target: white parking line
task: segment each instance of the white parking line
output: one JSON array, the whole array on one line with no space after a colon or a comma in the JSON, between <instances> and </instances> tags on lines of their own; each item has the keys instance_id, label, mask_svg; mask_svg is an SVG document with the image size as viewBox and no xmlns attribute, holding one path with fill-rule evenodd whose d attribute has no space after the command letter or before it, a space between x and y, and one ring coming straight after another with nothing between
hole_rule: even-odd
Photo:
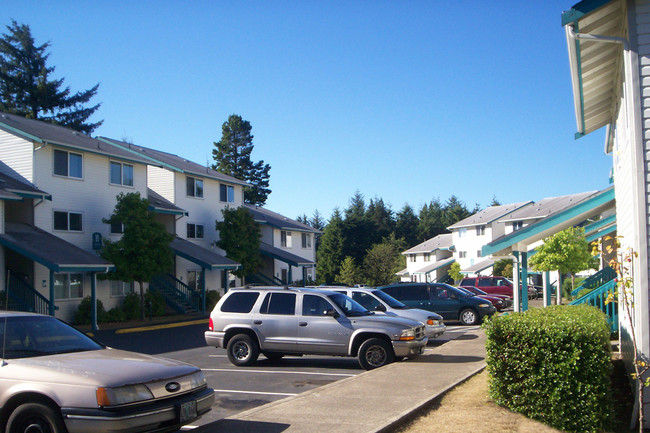
<instances>
[{"instance_id":1,"label":"white parking line","mask_svg":"<svg viewBox=\"0 0 650 433\"><path fill-rule=\"evenodd\" d=\"M299 394L293 393L285 393L263 392L248 391L236 390L229 390L215 389L214 392L217 393L226 393L249 394L261 395L282 396L294 396Z\"/></svg>"},{"instance_id":2,"label":"white parking line","mask_svg":"<svg viewBox=\"0 0 650 433\"><path fill-rule=\"evenodd\" d=\"M309 372L295 371L271 371L261 370L239 369L218 369L202 368L202 371L219 372L247 373L275 374L294 374L311 375L334 376L338 376L349 377L356 376L356 374L332 373Z\"/></svg>"}]
</instances>

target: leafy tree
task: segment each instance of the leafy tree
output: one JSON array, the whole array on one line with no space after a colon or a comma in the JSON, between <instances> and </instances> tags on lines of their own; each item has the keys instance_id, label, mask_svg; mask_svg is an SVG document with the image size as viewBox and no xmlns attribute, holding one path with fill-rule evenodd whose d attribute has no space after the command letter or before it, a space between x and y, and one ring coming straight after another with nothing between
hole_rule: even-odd
<instances>
[{"instance_id":1,"label":"leafy tree","mask_svg":"<svg viewBox=\"0 0 650 433\"><path fill-rule=\"evenodd\" d=\"M417 229L419 221L411 206L406 203L403 208L397 213L396 217L394 233L395 237L404 239L407 246L411 247L417 245L418 243Z\"/></svg>"},{"instance_id":2,"label":"leafy tree","mask_svg":"<svg viewBox=\"0 0 650 433\"><path fill-rule=\"evenodd\" d=\"M340 271L340 267L345 255L344 253L343 222L340 211L336 208L333 213L328 224L324 229L320 245L317 251L317 283L330 283L335 281Z\"/></svg>"},{"instance_id":3,"label":"leafy tree","mask_svg":"<svg viewBox=\"0 0 650 433\"><path fill-rule=\"evenodd\" d=\"M120 193L117 197L117 202L110 218L102 220L107 224L123 225L123 233L121 239L115 242L105 239L101 252L102 257L116 265L116 271L106 276L111 279L127 282L135 281L139 284L141 316L144 320L144 290L143 283L158 274L167 272L173 267L173 256L169 245L173 238L171 234L167 233L164 226L156 221L153 214L148 210L149 201L136 193Z\"/></svg>"},{"instance_id":4,"label":"leafy tree","mask_svg":"<svg viewBox=\"0 0 650 433\"><path fill-rule=\"evenodd\" d=\"M455 282L460 281L463 277L464 276L461 272L461 268L459 263L457 262L453 262L450 267L448 274L454 281Z\"/></svg>"},{"instance_id":5,"label":"leafy tree","mask_svg":"<svg viewBox=\"0 0 650 433\"><path fill-rule=\"evenodd\" d=\"M544 271L559 270L561 274L571 273L572 287L575 288L575 273L589 268L592 261L592 257L590 253L588 243L585 237L584 228L580 227L570 227L545 239L543 244L537 248L537 253L530 258L528 263L530 267L537 271Z\"/></svg>"},{"instance_id":6,"label":"leafy tree","mask_svg":"<svg viewBox=\"0 0 650 433\"><path fill-rule=\"evenodd\" d=\"M242 279L247 275L257 272L263 264L260 254L260 249L261 231L258 223L255 222L253 216L246 208L242 207L235 208L227 207L222 210L223 221L216 221L216 229L219 233L220 239L214 243L216 246L222 249L226 252L227 257L241 264L241 267L232 273Z\"/></svg>"},{"instance_id":7,"label":"leafy tree","mask_svg":"<svg viewBox=\"0 0 650 433\"><path fill-rule=\"evenodd\" d=\"M46 65L50 54L46 51L50 46L49 42L37 46L28 25L19 24L13 19L12 24L6 27L9 31L0 37L0 110L29 118L41 120L89 134L104 122L89 123L88 119L99 108L100 104L88 107L83 106L96 95L99 83L87 91L72 93L69 87L64 87L64 79L52 79L52 75L56 67Z\"/></svg>"},{"instance_id":8,"label":"leafy tree","mask_svg":"<svg viewBox=\"0 0 650 433\"><path fill-rule=\"evenodd\" d=\"M507 259L503 259L495 262L493 266L493 276L502 276L508 278L512 278L513 272L513 268L512 261Z\"/></svg>"},{"instance_id":9,"label":"leafy tree","mask_svg":"<svg viewBox=\"0 0 650 433\"><path fill-rule=\"evenodd\" d=\"M269 172L271 167L262 160L254 163L251 159L251 154L254 147L251 124L238 115L232 113L222 125L222 137L220 141L214 143L213 158L215 162L212 166L214 170L248 182L251 186L244 188L244 201L251 204L264 205L271 191L269 187Z\"/></svg>"},{"instance_id":10,"label":"leafy tree","mask_svg":"<svg viewBox=\"0 0 650 433\"><path fill-rule=\"evenodd\" d=\"M360 283L361 279L361 270L357 266L353 258L348 256L344 260L341 264L340 272L336 278L336 281L351 286L355 284Z\"/></svg>"},{"instance_id":11,"label":"leafy tree","mask_svg":"<svg viewBox=\"0 0 650 433\"><path fill-rule=\"evenodd\" d=\"M388 241L373 246L367 253L363 261L363 272L365 276L364 281L371 286L378 286L392 283L399 280L397 273L402 269L404 260L400 253L402 249L398 248L397 245Z\"/></svg>"}]
</instances>

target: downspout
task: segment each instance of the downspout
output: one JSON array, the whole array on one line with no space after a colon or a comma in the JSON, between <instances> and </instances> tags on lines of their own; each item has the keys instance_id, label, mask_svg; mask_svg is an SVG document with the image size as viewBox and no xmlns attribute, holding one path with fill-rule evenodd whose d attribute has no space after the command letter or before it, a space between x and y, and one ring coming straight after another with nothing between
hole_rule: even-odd
<instances>
[{"instance_id":1,"label":"downspout","mask_svg":"<svg viewBox=\"0 0 650 433\"><path fill-rule=\"evenodd\" d=\"M520 294L521 292L519 288L519 272L520 266L518 254L513 251L511 255L505 256L504 257L492 256L493 259L497 260L501 260L503 259L508 260L512 260L513 264L513 308L515 312L520 312Z\"/></svg>"}]
</instances>

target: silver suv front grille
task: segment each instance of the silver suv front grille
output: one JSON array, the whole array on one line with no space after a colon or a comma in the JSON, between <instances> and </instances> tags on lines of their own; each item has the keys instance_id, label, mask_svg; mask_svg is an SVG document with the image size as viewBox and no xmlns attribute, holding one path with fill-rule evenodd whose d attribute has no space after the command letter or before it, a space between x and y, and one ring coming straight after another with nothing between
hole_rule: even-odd
<instances>
[{"instance_id":1,"label":"silver suv front grille","mask_svg":"<svg viewBox=\"0 0 650 433\"><path fill-rule=\"evenodd\" d=\"M425 327L423 326L417 326L415 330L415 339L418 340L422 339L424 336L425 331Z\"/></svg>"}]
</instances>

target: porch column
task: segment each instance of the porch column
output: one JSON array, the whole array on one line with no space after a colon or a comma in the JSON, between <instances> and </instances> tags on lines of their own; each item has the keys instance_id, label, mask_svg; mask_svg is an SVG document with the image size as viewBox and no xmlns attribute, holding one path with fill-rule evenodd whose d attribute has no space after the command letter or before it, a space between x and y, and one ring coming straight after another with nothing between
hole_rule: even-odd
<instances>
[{"instance_id":1,"label":"porch column","mask_svg":"<svg viewBox=\"0 0 650 433\"><path fill-rule=\"evenodd\" d=\"M224 294L228 292L229 286L229 270L227 269L225 269L224 276L225 281L224 282Z\"/></svg>"},{"instance_id":2,"label":"porch column","mask_svg":"<svg viewBox=\"0 0 650 433\"><path fill-rule=\"evenodd\" d=\"M205 281L206 273L206 268L202 266L201 271L201 290L202 296L201 313L205 315L206 309L206 285Z\"/></svg>"},{"instance_id":3,"label":"porch column","mask_svg":"<svg viewBox=\"0 0 650 433\"><path fill-rule=\"evenodd\" d=\"M517 259L513 261L513 306L515 312L521 312L520 303L520 297L521 293L519 279L520 274L519 257L519 251L513 251L513 256Z\"/></svg>"},{"instance_id":4,"label":"porch column","mask_svg":"<svg viewBox=\"0 0 650 433\"><path fill-rule=\"evenodd\" d=\"M293 280L292 273L292 267L293 266L289 265L288 274L288 280L287 284L290 285L291 285Z\"/></svg>"},{"instance_id":5,"label":"porch column","mask_svg":"<svg viewBox=\"0 0 650 433\"><path fill-rule=\"evenodd\" d=\"M521 294L522 298L522 311L528 311L528 273L527 269L528 265L528 256L527 251L523 251L525 252L521 252L521 282L522 290Z\"/></svg>"},{"instance_id":6,"label":"porch column","mask_svg":"<svg viewBox=\"0 0 650 433\"><path fill-rule=\"evenodd\" d=\"M550 275L550 271L545 271L543 274L543 305L546 307L551 305L551 294Z\"/></svg>"},{"instance_id":7,"label":"porch column","mask_svg":"<svg viewBox=\"0 0 650 433\"><path fill-rule=\"evenodd\" d=\"M302 268L302 278L303 286L306 286L307 282L307 275L306 268L304 265Z\"/></svg>"},{"instance_id":8,"label":"porch column","mask_svg":"<svg viewBox=\"0 0 650 433\"><path fill-rule=\"evenodd\" d=\"M49 299L49 315L54 316L55 316L55 308L54 281L54 272L51 268L50 271L50 278Z\"/></svg>"},{"instance_id":9,"label":"porch column","mask_svg":"<svg viewBox=\"0 0 650 433\"><path fill-rule=\"evenodd\" d=\"M92 331L98 331L97 316L97 308L96 285L96 273L92 271L90 275L91 277L91 321Z\"/></svg>"}]
</instances>

